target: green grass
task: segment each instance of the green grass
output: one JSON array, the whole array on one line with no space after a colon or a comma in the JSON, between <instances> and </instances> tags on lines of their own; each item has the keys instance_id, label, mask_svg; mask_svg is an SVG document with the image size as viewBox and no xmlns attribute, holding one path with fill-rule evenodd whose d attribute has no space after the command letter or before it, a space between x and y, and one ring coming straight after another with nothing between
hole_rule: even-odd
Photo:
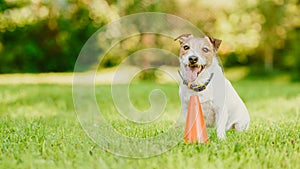
<instances>
[{"instance_id":1,"label":"green grass","mask_svg":"<svg viewBox=\"0 0 300 169\"><path fill-rule=\"evenodd\" d=\"M210 143L206 145L198 144L187 144L182 140L170 150L158 156L142 159L127 158L116 156L102 149L86 135L77 119L72 100L72 87L68 85L31 84L25 85L0 85L0 137L1 141L0 148L0 168L6 169L47 168L135 168L192 168L267 168L300 168L300 111L300 84L277 81L248 79L232 83L245 102L250 112L251 120L251 126L247 132L239 133L232 131L227 131L227 139L223 141L217 140L214 129L209 129ZM154 88L159 88L165 92L168 99L168 104L164 113L159 120L149 124L138 124L127 122L117 112L112 103L112 99L109 95L110 91L110 86L97 86L96 91L97 100L105 118L113 127L115 131L129 137L144 138L153 137L165 133L174 125L180 106L178 95L178 86L174 84L156 84L147 82L135 84L130 87L131 100L137 108L145 110L150 107L148 100L148 93Z\"/></svg>"}]
</instances>

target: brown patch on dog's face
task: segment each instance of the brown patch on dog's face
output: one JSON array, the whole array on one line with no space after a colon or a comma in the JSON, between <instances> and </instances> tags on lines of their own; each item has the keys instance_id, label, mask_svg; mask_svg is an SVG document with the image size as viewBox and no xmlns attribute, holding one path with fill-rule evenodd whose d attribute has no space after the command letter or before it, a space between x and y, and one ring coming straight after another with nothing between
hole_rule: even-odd
<instances>
[{"instance_id":1,"label":"brown patch on dog's face","mask_svg":"<svg viewBox=\"0 0 300 169\"><path fill-rule=\"evenodd\" d=\"M211 64L212 60L215 55L217 50L220 45L221 41L220 40L216 40L212 38L207 37L201 38L196 38L191 35L189 36L184 36L179 38L181 48L180 51L180 57L184 57L197 56L199 59L199 64L204 64L208 66ZM186 64L188 64L187 61Z\"/></svg>"},{"instance_id":2,"label":"brown patch on dog's face","mask_svg":"<svg viewBox=\"0 0 300 169\"><path fill-rule=\"evenodd\" d=\"M189 43L185 42L184 42L180 44L181 46L180 52L180 56L186 55L189 50L190 50L190 47Z\"/></svg>"},{"instance_id":3,"label":"brown patch on dog's face","mask_svg":"<svg viewBox=\"0 0 300 169\"><path fill-rule=\"evenodd\" d=\"M204 38L196 38L191 35L187 34L183 34L185 35L182 35L177 38L180 42L181 49L180 50L180 59L179 57L180 62L187 71L192 71L193 77L195 77L195 73L200 74L203 70L203 69L208 67L211 65L213 58L216 54L217 50L221 44L221 40L216 39L205 36Z\"/></svg>"},{"instance_id":4,"label":"brown patch on dog's face","mask_svg":"<svg viewBox=\"0 0 300 169\"><path fill-rule=\"evenodd\" d=\"M217 38L208 37L210 41L213 45L216 50L217 51L222 41L223 40L215 39Z\"/></svg>"},{"instance_id":5,"label":"brown patch on dog's face","mask_svg":"<svg viewBox=\"0 0 300 169\"><path fill-rule=\"evenodd\" d=\"M206 62L206 67L209 67L211 65L213 57L216 55L216 49L215 51L214 46L210 41L208 37L203 37L205 38L199 38L192 41L191 41L193 45L193 49L194 49L194 47L197 52L199 57L201 57L205 58Z\"/></svg>"},{"instance_id":6,"label":"brown patch on dog's face","mask_svg":"<svg viewBox=\"0 0 300 169\"><path fill-rule=\"evenodd\" d=\"M176 42L178 40L180 44L181 44L188 39L192 38L194 36L190 34L183 34L174 39Z\"/></svg>"}]
</instances>

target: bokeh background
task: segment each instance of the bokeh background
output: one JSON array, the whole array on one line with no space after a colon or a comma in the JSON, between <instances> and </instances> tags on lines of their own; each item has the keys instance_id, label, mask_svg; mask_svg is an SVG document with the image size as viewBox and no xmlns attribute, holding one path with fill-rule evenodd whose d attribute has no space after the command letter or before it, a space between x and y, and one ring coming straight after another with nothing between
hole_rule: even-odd
<instances>
[{"instance_id":1,"label":"bokeh background","mask_svg":"<svg viewBox=\"0 0 300 169\"><path fill-rule=\"evenodd\" d=\"M300 32L300 0L0 0L0 169L13 169L118 168L126 169L139 168L145 169L162 168L166 169L183 168L213 169L218 168L241 168L245 169L262 168L300 168L300 50L299 46ZM175 143L171 150L158 156L145 159L122 158L111 153L125 152L136 157L152 144L147 144L137 153L112 131L132 139L156 139L164 135L171 136L166 142L183 133L176 124L181 108L176 78L170 79L169 73L174 73L173 77L180 78L177 72L178 62L179 44L172 38L155 34L140 34L121 41L108 51L100 62L87 58L86 63L93 63L82 70L97 70L96 77L93 71L75 73L85 81L93 78L89 84L96 84L91 87L85 83L76 86L73 77L74 65L84 44L98 29L111 22L128 15L143 12L161 12L178 16L195 25L206 34L223 40L218 53L224 67L225 76L229 79L239 95L245 103L251 117L251 125L247 132L238 133L228 130L226 140L218 140L214 127L208 130L211 144L186 144L183 140ZM116 108L121 101L125 106L129 103L122 100L127 95L133 105L145 117L156 117L152 123L137 123L130 120ZM142 113L152 107L149 95L158 88L166 95L166 109L158 115ZM128 87L117 94L122 95L119 103L114 100L119 97L113 94L113 84ZM98 112L91 108L96 100L101 115L88 116L90 112ZM90 53L104 51L92 45L87 45ZM162 152L161 143L150 148L157 152ZM133 77L129 71L145 70ZM92 136L103 139L102 143L95 141ZM114 72L123 65L126 71ZM155 65L157 69L144 69L150 65ZM104 46L112 42L103 39ZM78 93L76 87L81 89L88 88ZM127 59L129 66L122 64ZM162 105L162 100L153 99ZM79 102L74 101L76 97L81 98ZM169 56L160 51L168 51ZM85 132L93 129L93 134ZM116 79L123 82L113 83ZM103 116L106 122L100 121ZM93 98L85 97L92 94ZM154 27L160 27L156 22Z\"/></svg>"},{"instance_id":2,"label":"bokeh background","mask_svg":"<svg viewBox=\"0 0 300 169\"><path fill-rule=\"evenodd\" d=\"M300 32L300 0L212 0L208 1L188 0L83 0L0 0L0 74L13 73L65 72L72 72L79 53L83 45L93 33L106 24L127 15L142 12L161 12L176 15L191 22L206 34L223 40L219 53L224 67L229 68L241 68L249 76L265 76L283 74L288 75L290 80L295 81L300 80L300 50L299 46ZM171 44L157 35L142 34L127 41L120 42L119 46L107 54L99 68L106 68L113 67L119 64L125 57L138 50L155 46L164 49L170 50L178 54L178 47L167 47ZM149 60L145 59L141 61L146 64ZM174 67L177 64L175 60Z\"/></svg>"}]
</instances>

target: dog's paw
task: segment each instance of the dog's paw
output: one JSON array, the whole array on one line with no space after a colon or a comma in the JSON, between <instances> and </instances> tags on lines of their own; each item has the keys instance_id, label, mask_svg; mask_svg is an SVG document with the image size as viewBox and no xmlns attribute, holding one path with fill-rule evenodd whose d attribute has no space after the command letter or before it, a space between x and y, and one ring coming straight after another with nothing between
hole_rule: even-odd
<instances>
[{"instance_id":1,"label":"dog's paw","mask_svg":"<svg viewBox=\"0 0 300 169\"><path fill-rule=\"evenodd\" d=\"M226 134L225 130L223 131L217 131L217 137L221 140L225 140L226 138Z\"/></svg>"}]
</instances>

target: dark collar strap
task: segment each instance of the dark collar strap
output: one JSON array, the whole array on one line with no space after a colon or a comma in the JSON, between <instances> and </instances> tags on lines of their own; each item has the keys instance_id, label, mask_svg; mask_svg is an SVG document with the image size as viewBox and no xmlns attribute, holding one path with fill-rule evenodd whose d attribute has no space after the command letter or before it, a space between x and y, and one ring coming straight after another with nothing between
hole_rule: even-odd
<instances>
[{"instance_id":1,"label":"dark collar strap","mask_svg":"<svg viewBox=\"0 0 300 169\"><path fill-rule=\"evenodd\" d=\"M197 92L201 92L201 91L205 90L208 85L213 77L214 73L211 73L209 78L203 85L199 84L192 83L188 83L187 87L188 85L188 89L189 88Z\"/></svg>"},{"instance_id":2,"label":"dark collar strap","mask_svg":"<svg viewBox=\"0 0 300 169\"><path fill-rule=\"evenodd\" d=\"M188 88L193 90L197 92L199 92L205 90L207 86L210 82L213 77L214 73L211 73L209 79L202 85L197 84L188 82L188 80L184 79L184 78L179 70L178 71L178 72L180 76L183 81L183 84L187 85Z\"/></svg>"}]
</instances>

